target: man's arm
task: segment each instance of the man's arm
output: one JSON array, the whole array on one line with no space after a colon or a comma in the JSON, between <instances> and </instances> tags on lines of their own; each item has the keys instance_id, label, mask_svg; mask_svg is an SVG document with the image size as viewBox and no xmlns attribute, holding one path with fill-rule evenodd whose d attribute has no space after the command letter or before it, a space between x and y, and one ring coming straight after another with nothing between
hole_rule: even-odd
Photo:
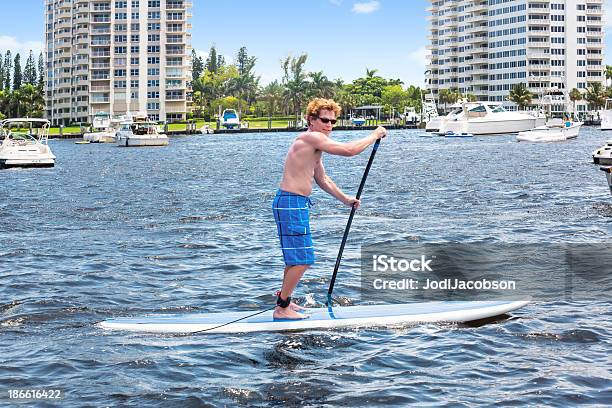
<instances>
[{"instance_id":1,"label":"man's arm","mask_svg":"<svg viewBox=\"0 0 612 408\"><path fill-rule=\"evenodd\" d=\"M350 207L356 204L356 208L360 207L360 201L353 197L348 196L343 192L340 189L326 173L321 159L320 158L314 170L314 178L317 184L322 189L326 192L334 197L346 205Z\"/></svg>"},{"instance_id":2,"label":"man's arm","mask_svg":"<svg viewBox=\"0 0 612 408\"><path fill-rule=\"evenodd\" d=\"M354 156L359 154L378 139L386 136L386 129L379 127L373 133L368 136L358 140L346 143L337 142L333 140L321 133L315 132L308 132L303 135L302 139L313 146L316 149L331 154L343 156Z\"/></svg>"}]
</instances>

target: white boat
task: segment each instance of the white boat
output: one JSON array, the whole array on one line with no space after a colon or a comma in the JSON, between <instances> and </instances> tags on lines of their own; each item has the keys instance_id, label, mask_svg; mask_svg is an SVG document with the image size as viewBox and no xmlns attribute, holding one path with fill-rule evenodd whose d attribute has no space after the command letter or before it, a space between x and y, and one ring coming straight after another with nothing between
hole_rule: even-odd
<instances>
[{"instance_id":1,"label":"white boat","mask_svg":"<svg viewBox=\"0 0 612 408\"><path fill-rule=\"evenodd\" d=\"M208 125L204 125L199 129L200 133L205 134L213 134L214 132L214 130Z\"/></svg>"},{"instance_id":2,"label":"white boat","mask_svg":"<svg viewBox=\"0 0 612 408\"><path fill-rule=\"evenodd\" d=\"M220 118L221 125L227 129L235 129L233 128L240 129L240 121L239 117L237 113L234 109L225 109L222 114Z\"/></svg>"},{"instance_id":3,"label":"white boat","mask_svg":"<svg viewBox=\"0 0 612 408\"><path fill-rule=\"evenodd\" d=\"M116 134L116 141L118 146L125 147L159 146L165 146L169 144L169 140L167 136L158 132L158 127L156 122L150 121L146 115L135 115L133 119L122 122Z\"/></svg>"},{"instance_id":4,"label":"white boat","mask_svg":"<svg viewBox=\"0 0 612 408\"><path fill-rule=\"evenodd\" d=\"M421 121L414 107L405 107L404 113L401 117L406 123L417 124Z\"/></svg>"},{"instance_id":5,"label":"white boat","mask_svg":"<svg viewBox=\"0 0 612 408\"><path fill-rule=\"evenodd\" d=\"M354 126L362 126L366 123L366 119L362 116L358 116L354 117L351 117L351 121Z\"/></svg>"},{"instance_id":6,"label":"white boat","mask_svg":"<svg viewBox=\"0 0 612 408\"><path fill-rule=\"evenodd\" d=\"M51 151L48 145L48 139L50 123L47 119L22 118L0 120L0 139L2 139L0 146L0 168L19 167L54 167L56 157Z\"/></svg>"},{"instance_id":7,"label":"white boat","mask_svg":"<svg viewBox=\"0 0 612 408\"><path fill-rule=\"evenodd\" d=\"M601 122L600 129L603 130L612 130L612 99L606 99L604 110L599 111Z\"/></svg>"},{"instance_id":8,"label":"white boat","mask_svg":"<svg viewBox=\"0 0 612 408\"><path fill-rule=\"evenodd\" d=\"M426 123L425 128L426 132L436 132L439 130L441 119L439 115L434 97L430 94L428 94L423 96L421 109L422 111L422 121Z\"/></svg>"},{"instance_id":9,"label":"white boat","mask_svg":"<svg viewBox=\"0 0 612 408\"><path fill-rule=\"evenodd\" d=\"M463 133L471 133L475 135L500 134L515 133L526 131L545 124L546 120L544 114L540 112L508 111L503 107L501 102L467 102L463 101L460 108L442 118L439 128L438 133L443 134L448 132Z\"/></svg>"},{"instance_id":10,"label":"white boat","mask_svg":"<svg viewBox=\"0 0 612 408\"><path fill-rule=\"evenodd\" d=\"M593 163L595 164L608 165L612 165L612 139L607 141L605 145L595 151L592 156L593 158Z\"/></svg>"},{"instance_id":11,"label":"white boat","mask_svg":"<svg viewBox=\"0 0 612 408\"><path fill-rule=\"evenodd\" d=\"M110 114L105 112L99 112L94 115L92 123L92 132L85 133L83 136L84 141L92 143L111 143L115 142L115 138L117 122L113 123L111 120Z\"/></svg>"},{"instance_id":12,"label":"white boat","mask_svg":"<svg viewBox=\"0 0 612 408\"><path fill-rule=\"evenodd\" d=\"M612 166L607 166L603 167L600 167L600 171L601 170L606 172L607 181L610 189L611 195L612 193Z\"/></svg>"},{"instance_id":13,"label":"white boat","mask_svg":"<svg viewBox=\"0 0 612 408\"><path fill-rule=\"evenodd\" d=\"M545 125L537 127L528 131L518 132L517 141L536 142L551 142L564 141L570 139L576 138L583 123L584 122L575 122L551 121Z\"/></svg>"}]
</instances>

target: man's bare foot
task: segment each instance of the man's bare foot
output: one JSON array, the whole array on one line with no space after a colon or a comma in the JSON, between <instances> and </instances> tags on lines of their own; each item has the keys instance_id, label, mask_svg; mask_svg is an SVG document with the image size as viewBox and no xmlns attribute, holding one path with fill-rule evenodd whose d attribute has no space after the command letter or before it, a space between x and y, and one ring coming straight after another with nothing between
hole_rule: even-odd
<instances>
[{"instance_id":1,"label":"man's bare foot","mask_svg":"<svg viewBox=\"0 0 612 408\"><path fill-rule=\"evenodd\" d=\"M290 307L284 308L278 306L274 309L273 318L276 319L281 319L300 320L305 319L309 317L294 310Z\"/></svg>"},{"instance_id":2,"label":"man's bare foot","mask_svg":"<svg viewBox=\"0 0 612 408\"><path fill-rule=\"evenodd\" d=\"M296 312L300 312L306 310L306 308L298 305L293 302L291 302L289 306L292 310Z\"/></svg>"}]
</instances>

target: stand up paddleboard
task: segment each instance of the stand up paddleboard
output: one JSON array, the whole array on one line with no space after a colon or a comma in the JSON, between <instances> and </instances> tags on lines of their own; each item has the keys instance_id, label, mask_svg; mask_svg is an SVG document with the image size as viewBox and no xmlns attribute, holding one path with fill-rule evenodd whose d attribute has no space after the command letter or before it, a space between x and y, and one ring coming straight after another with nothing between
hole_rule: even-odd
<instances>
[{"instance_id":1,"label":"stand up paddleboard","mask_svg":"<svg viewBox=\"0 0 612 408\"><path fill-rule=\"evenodd\" d=\"M197 332L208 333L231 333L287 331L355 327L376 327L427 322L466 322L501 315L526 305L529 301L453 301L449 302L434 302L403 304L351 306L306 309L307 319L294 321L280 320L273 319L271 310L256 315L252 312L207 313L195 314L161 314L142 317L124 317L104 321L98 324L104 329L154 333L166 333L185 334Z\"/></svg>"}]
</instances>

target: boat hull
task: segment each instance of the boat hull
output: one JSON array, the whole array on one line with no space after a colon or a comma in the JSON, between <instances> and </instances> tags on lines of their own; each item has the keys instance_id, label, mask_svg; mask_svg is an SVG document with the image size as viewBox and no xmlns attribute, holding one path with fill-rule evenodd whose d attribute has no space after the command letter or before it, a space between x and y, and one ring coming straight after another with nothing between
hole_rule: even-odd
<instances>
[{"instance_id":1,"label":"boat hull","mask_svg":"<svg viewBox=\"0 0 612 408\"><path fill-rule=\"evenodd\" d=\"M612 110L605 110L600 112L601 122L600 129L603 130L612 130Z\"/></svg>"},{"instance_id":2,"label":"boat hull","mask_svg":"<svg viewBox=\"0 0 612 408\"><path fill-rule=\"evenodd\" d=\"M612 166L607 166L605 167L601 167L600 169L606 173L606 176L610 191L612 195Z\"/></svg>"},{"instance_id":3,"label":"boat hull","mask_svg":"<svg viewBox=\"0 0 612 408\"><path fill-rule=\"evenodd\" d=\"M169 139L165 136L161 135L160 137L153 137L155 138L147 137L139 137L135 136L127 137L122 137L117 140L117 145L121 147L144 147L167 146L169 143Z\"/></svg>"},{"instance_id":4,"label":"boat hull","mask_svg":"<svg viewBox=\"0 0 612 408\"><path fill-rule=\"evenodd\" d=\"M544 126L523 132L519 132L517 139L518 141L537 142L548 142L563 141L576 138L582 125L582 122L572 124L570 127L554 127Z\"/></svg>"},{"instance_id":5,"label":"boat hull","mask_svg":"<svg viewBox=\"0 0 612 408\"><path fill-rule=\"evenodd\" d=\"M545 118L533 116L519 119L509 119L493 120L489 119L483 120L477 118L465 120L448 120L443 122L440 127L439 133L445 133L449 132L458 133L470 133L476 135L511 134L529 130L541 126L545 124Z\"/></svg>"},{"instance_id":6,"label":"boat hull","mask_svg":"<svg viewBox=\"0 0 612 408\"><path fill-rule=\"evenodd\" d=\"M114 143L116 139L115 138L115 132L93 132L91 133L85 133L83 136L83 140L92 143Z\"/></svg>"}]
</instances>

